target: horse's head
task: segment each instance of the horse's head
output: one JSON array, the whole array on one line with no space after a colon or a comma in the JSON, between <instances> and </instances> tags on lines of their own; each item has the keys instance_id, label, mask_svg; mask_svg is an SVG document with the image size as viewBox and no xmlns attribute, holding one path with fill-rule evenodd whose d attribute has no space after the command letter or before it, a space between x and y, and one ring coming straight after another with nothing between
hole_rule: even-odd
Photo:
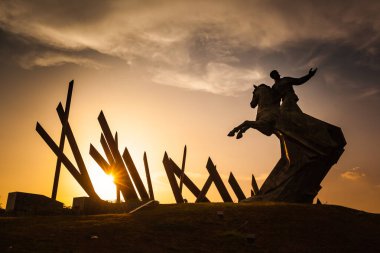
<instances>
[{"instance_id":1,"label":"horse's head","mask_svg":"<svg viewBox=\"0 0 380 253\"><path fill-rule=\"evenodd\" d=\"M258 86L254 85L253 96L250 104L252 108L255 108L262 100L267 99L271 96L271 88L265 84L261 84Z\"/></svg>"}]
</instances>

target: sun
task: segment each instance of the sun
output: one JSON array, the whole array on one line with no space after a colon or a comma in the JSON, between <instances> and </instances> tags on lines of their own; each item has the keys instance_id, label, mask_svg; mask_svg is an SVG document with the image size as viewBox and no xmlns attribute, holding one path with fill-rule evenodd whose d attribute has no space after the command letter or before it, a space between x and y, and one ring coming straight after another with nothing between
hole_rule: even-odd
<instances>
[{"instance_id":1,"label":"sun","mask_svg":"<svg viewBox=\"0 0 380 253\"><path fill-rule=\"evenodd\" d=\"M114 178L112 174L104 174L106 173L100 171L99 173L93 173L91 177L91 180L95 189L96 193L98 194L101 199L105 200L112 201L116 200L116 187L114 183Z\"/></svg>"}]
</instances>

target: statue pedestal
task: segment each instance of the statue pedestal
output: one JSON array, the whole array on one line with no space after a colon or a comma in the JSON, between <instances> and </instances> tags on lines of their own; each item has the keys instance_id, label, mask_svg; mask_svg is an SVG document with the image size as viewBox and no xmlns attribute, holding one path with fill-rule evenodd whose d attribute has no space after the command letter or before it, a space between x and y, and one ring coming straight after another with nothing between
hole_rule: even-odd
<instances>
[{"instance_id":1,"label":"statue pedestal","mask_svg":"<svg viewBox=\"0 0 380 253\"><path fill-rule=\"evenodd\" d=\"M281 147L281 158L263 184L258 194L244 201L275 201L299 203L312 203L321 188L320 184L331 168L339 159L344 151L344 147L346 143L341 129L337 127L302 113L289 113L282 117L276 127L276 134L280 141Z\"/></svg>"}]
</instances>

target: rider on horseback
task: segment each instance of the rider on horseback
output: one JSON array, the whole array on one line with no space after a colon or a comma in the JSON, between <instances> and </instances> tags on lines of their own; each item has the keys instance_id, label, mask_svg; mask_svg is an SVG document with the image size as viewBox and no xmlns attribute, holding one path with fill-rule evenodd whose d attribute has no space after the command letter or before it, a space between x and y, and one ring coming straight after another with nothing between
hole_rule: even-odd
<instances>
[{"instance_id":1,"label":"rider on horseback","mask_svg":"<svg viewBox=\"0 0 380 253\"><path fill-rule=\"evenodd\" d=\"M270 87L264 84L258 86L254 85L254 90L251 105L252 108L258 107L256 119L255 121L245 121L241 124L229 132L228 136L232 137L237 133L236 139L239 139L243 137L243 133L250 128L255 128L264 134L269 136L274 133L277 126L277 122L280 115L282 119L286 119L290 122L292 119L293 112L299 113L303 114L297 104L298 98L293 89L293 85L301 85L309 80L316 73L317 69L310 69L308 74L300 78L285 77L281 78L277 70L273 70L270 75L275 81L274 85ZM282 100L281 108L280 105L280 100ZM299 119L298 115L295 119Z\"/></svg>"},{"instance_id":2,"label":"rider on horseback","mask_svg":"<svg viewBox=\"0 0 380 253\"><path fill-rule=\"evenodd\" d=\"M286 77L281 78L279 73L276 69L270 72L270 76L275 82L272 87L276 95L282 99L281 110L294 111L302 112L301 111L297 104L298 100L299 100L293 89L293 85L301 85L308 81L312 77L313 77L317 70L317 68L313 70L311 67L308 74L300 78Z\"/></svg>"}]
</instances>

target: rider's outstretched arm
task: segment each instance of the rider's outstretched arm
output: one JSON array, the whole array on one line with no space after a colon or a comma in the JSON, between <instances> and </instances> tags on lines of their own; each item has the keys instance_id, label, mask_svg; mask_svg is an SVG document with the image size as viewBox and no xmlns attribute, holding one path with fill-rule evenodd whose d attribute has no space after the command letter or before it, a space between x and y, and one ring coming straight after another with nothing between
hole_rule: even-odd
<instances>
[{"instance_id":1,"label":"rider's outstretched arm","mask_svg":"<svg viewBox=\"0 0 380 253\"><path fill-rule=\"evenodd\" d=\"M302 77L298 78L294 78L292 81L292 85L301 85L308 81L311 77L313 77L317 70L317 68L313 70L312 68L310 69L308 74Z\"/></svg>"}]
</instances>

